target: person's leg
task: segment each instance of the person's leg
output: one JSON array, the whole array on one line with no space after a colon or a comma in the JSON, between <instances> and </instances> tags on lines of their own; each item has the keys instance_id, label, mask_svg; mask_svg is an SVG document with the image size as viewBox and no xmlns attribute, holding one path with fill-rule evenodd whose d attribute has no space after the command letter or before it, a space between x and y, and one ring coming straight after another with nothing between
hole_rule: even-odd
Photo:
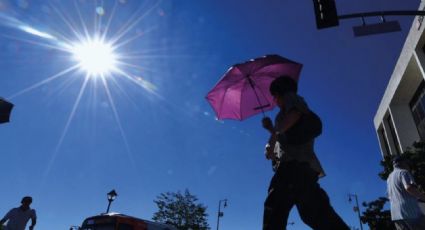
<instances>
[{"instance_id":1,"label":"person's leg","mask_svg":"<svg viewBox=\"0 0 425 230\"><path fill-rule=\"evenodd\" d=\"M349 228L336 212L330 204L330 202L326 192L317 185L309 190L304 190L299 193L299 197L296 202L296 205L299 212L300 216L304 223L305 223L315 230L322 230L333 229L344 230Z\"/></svg>"},{"instance_id":2,"label":"person's leg","mask_svg":"<svg viewBox=\"0 0 425 230\"><path fill-rule=\"evenodd\" d=\"M303 171L298 174L300 177L298 178L297 195L295 202L300 216L304 223L305 223L315 230L327 230L332 229L345 230L349 230L349 228L332 207L328 196L324 190L320 186L317 182L317 176L314 171L309 168L304 168Z\"/></svg>"},{"instance_id":3,"label":"person's leg","mask_svg":"<svg viewBox=\"0 0 425 230\"><path fill-rule=\"evenodd\" d=\"M264 204L263 230L279 230L286 229L287 221L289 213L294 204L294 200L293 195L291 191L291 187L288 186L288 182L285 178L287 174L281 170L273 176L270 184L267 197Z\"/></svg>"},{"instance_id":4,"label":"person's leg","mask_svg":"<svg viewBox=\"0 0 425 230\"><path fill-rule=\"evenodd\" d=\"M294 204L293 200L287 192L283 191L279 191L279 189L275 190L271 189L268 195L264 204L263 228L263 230L282 230L286 229L287 221L290 211Z\"/></svg>"}]
</instances>

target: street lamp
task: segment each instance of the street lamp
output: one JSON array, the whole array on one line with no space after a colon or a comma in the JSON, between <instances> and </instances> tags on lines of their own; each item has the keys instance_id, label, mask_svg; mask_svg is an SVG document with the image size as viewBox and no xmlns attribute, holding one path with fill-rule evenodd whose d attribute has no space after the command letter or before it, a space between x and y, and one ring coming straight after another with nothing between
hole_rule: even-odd
<instances>
[{"instance_id":1,"label":"street lamp","mask_svg":"<svg viewBox=\"0 0 425 230\"><path fill-rule=\"evenodd\" d=\"M354 211L357 212L359 220L360 228L362 230L363 230L362 224L361 221L360 210L358 202L358 198L356 194L348 194L348 201L351 203L352 200L351 197L354 197L356 202L356 206L354 206Z\"/></svg>"},{"instance_id":2,"label":"street lamp","mask_svg":"<svg viewBox=\"0 0 425 230\"><path fill-rule=\"evenodd\" d=\"M219 221L222 216L223 218L224 213L221 210L221 203L224 202L223 208L226 208L227 206L227 199L222 199L224 200L219 200L218 214L217 221L217 230L219 230Z\"/></svg>"},{"instance_id":3,"label":"street lamp","mask_svg":"<svg viewBox=\"0 0 425 230\"><path fill-rule=\"evenodd\" d=\"M108 194L107 192L108 206L106 212L107 213L109 213L110 206L113 200L114 201L118 195L115 190L111 190Z\"/></svg>"}]
</instances>

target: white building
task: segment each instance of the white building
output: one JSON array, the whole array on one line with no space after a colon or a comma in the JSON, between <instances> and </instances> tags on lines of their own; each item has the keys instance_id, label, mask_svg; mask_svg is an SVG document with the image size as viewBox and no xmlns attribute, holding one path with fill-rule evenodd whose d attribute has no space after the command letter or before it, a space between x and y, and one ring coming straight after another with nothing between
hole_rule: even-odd
<instances>
[{"instance_id":1,"label":"white building","mask_svg":"<svg viewBox=\"0 0 425 230\"><path fill-rule=\"evenodd\" d=\"M384 94L374 119L374 123L380 145L382 156L401 154L416 141L425 140L425 85L424 81L425 77L425 32L424 34L425 22L424 17L417 16L410 30L401 53ZM420 9L424 9L425 3L421 2Z\"/></svg>"}]
</instances>

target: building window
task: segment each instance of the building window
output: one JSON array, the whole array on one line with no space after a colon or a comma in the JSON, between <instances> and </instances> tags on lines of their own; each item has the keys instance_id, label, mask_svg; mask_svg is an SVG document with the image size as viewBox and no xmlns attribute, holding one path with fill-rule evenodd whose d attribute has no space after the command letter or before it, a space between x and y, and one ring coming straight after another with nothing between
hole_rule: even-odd
<instances>
[{"instance_id":1,"label":"building window","mask_svg":"<svg viewBox=\"0 0 425 230\"><path fill-rule=\"evenodd\" d=\"M384 156L387 155L391 155L389 146L388 141L384 130L382 127L379 129L379 133L381 138L381 143L383 143L384 152Z\"/></svg>"},{"instance_id":2,"label":"building window","mask_svg":"<svg viewBox=\"0 0 425 230\"><path fill-rule=\"evenodd\" d=\"M387 123L389 127L391 135L391 138L393 142L394 146L394 147L396 150L396 154L399 155L400 153L400 148L399 143L398 143L396 134L394 126L391 115L389 114L387 117Z\"/></svg>"},{"instance_id":3,"label":"building window","mask_svg":"<svg viewBox=\"0 0 425 230\"><path fill-rule=\"evenodd\" d=\"M422 82L419 86L415 94L409 104L412 114L414 120L420 137L422 141L425 140L425 84L423 80Z\"/></svg>"}]
</instances>

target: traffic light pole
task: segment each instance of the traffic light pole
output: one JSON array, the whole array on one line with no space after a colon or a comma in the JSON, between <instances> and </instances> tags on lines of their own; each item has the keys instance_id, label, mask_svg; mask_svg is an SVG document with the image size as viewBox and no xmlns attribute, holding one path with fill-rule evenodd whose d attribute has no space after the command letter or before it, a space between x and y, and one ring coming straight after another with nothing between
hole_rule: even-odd
<instances>
[{"instance_id":1,"label":"traffic light pole","mask_svg":"<svg viewBox=\"0 0 425 230\"><path fill-rule=\"evenodd\" d=\"M338 16L338 19L342 19L359 18L369 17L380 16L425 16L425 11L374 11L376 12L371 12L357 13L342 15Z\"/></svg>"},{"instance_id":2,"label":"traffic light pole","mask_svg":"<svg viewBox=\"0 0 425 230\"><path fill-rule=\"evenodd\" d=\"M313 0L314 9L316 20L316 24L318 29L322 29L331 27L335 27L339 25L339 20L343 19L358 18L363 18L363 25L365 25L364 17L370 17L379 16L383 18L385 16L425 16L425 11L381 11L369 12L357 13L342 15L338 15L335 0ZM383 32L389 32L399 30L399 26L398 22L386 23L384 19L383 20L385 26L389 26L389 28L384 28L386 31ZM376 33L376 31L362 31L368 33ZM382 27L383 25L379 24L374 24L378 27Z\"/></svg>"}]
</instances>

